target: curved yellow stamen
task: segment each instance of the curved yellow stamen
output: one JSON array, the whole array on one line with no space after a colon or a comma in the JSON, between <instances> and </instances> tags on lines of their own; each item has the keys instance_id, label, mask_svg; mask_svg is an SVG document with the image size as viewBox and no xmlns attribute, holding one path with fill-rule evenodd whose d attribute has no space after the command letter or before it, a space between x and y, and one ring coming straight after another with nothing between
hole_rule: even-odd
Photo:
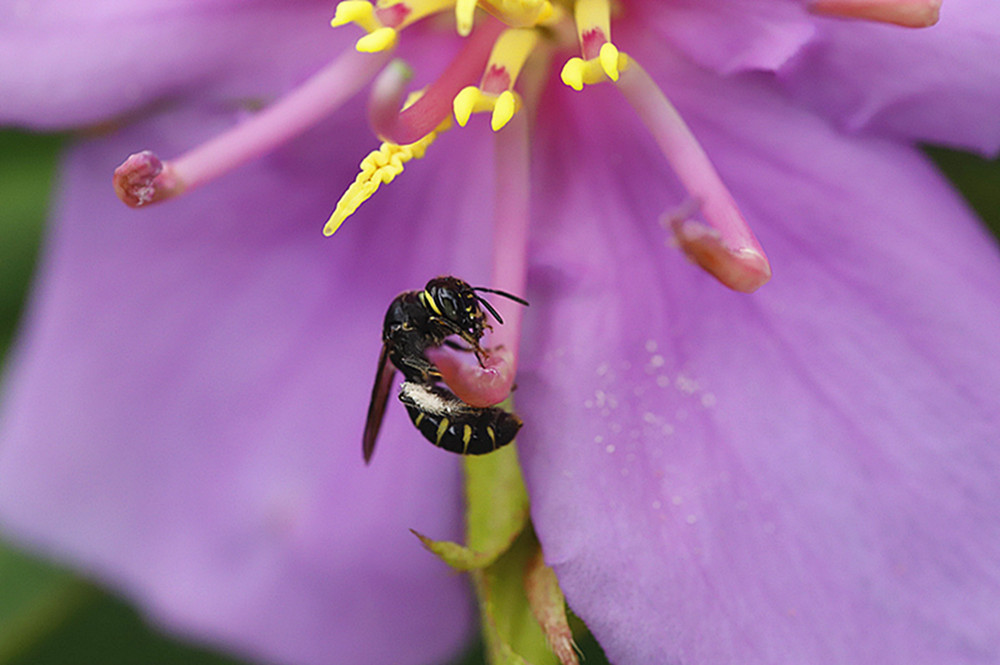
<instances>
[{"instance_id":1,"label":"curved yellow stamen","mask_svg":"<svg viewBox=\"0 0 1000 665\"><path fill-rule=\"evenodd\" d=\"M607 42L601 46L598 59L605 74L613 81L617 81L619 77L619 64L621 56L620 52L612 42Z\"/></svg>"},{"instance_id":2,"label":"curved yellow stamen","mask_svg":"<svg viewBox=\"0 0 1000 665\"><path fill-rule=\"evenodd\" d=\"M381 185L391 183L403 170L405 164L409 161L422 158L437 136L451 126L451 119L447 118L439 127L412 144L399 145L383 141L378 150L372 151L360 164L360 173L339 200L335 209L323 229L324 235L329 236L336 232L345 220L365 201L372 197Z\"/></svg>"},{"instance_id":3,"label":"curved yellow stamen","mask_svg":"<svg viewBox=\"0 0 1000 665\"><path fill-rule=\"evenodd\" d=\"M466 124L471 114L488 111L492 112L491 124L492 130L497 131L507 124L522 105L520 97L513 91L513 87L524 64L538 43L539 35L537 30L530 28L512 28L504 31L495 43L479 86L467 86L453 99L453 108L457 122L462 126Z\"/></svg>"},{"instance_id":4,"label":"curved yellow stamen","mask_svg":"<svg viewBox=\"0 0 1000 665\"><path fill-rule=\"evenodd\" d=\"M382 27L375 17L374 12L374 6L366 0L344 0L335 7L335 14L331 22L331 27L337 27L354 22L368 32L372 32Z\"/></svg>"},{"instance_id":5,"label":"curved yellow stamen","mask_svg":"<svg viewBox=\"0 0 1000 665\"><path fill-rule=\"evenodd\" d=\"M399 31L417 21L428 16L448 9L455 4L455 0L403 0L399 2L378 2L374 5L366 0L344 0L337 5L331 25L337 27L351 23L355 23L369 34L356 41L356 49L361 52L378 52L393 48L397 42ZM391 25L387 25L379 18L382 11L382 16L397 14L397 19L388 19Z\"/></svg>"},{"instance_id":6,"label":"curved yellow stamen","mask_svg":"<svg viewBox=\"0 0 1000 665\"><path fill-rule=\"evenodd\" d=\"M492 110L495 105L495 96L483 94L477 86L467 86L458 93L453 101L453 108L456 120L460 126L464 127L467 123L472 113L478 113Z\"/></svg>"},{"instance_id":7,"label":"curved yellow stamen","mask_svg":"<svg viewBox=\"0 0 1000 665\"><path fill-rule=\"evenodd\" d=\"M508 90L501 93L497 98L491 117L491 127L493 131L498 131L511 120L521 104L519 97L515 95L512 91Z\"/></svg>"},{"instance_id":8,"label":"curved yellow stamen","mask_svg":"<svg viewBox=\"0 0 1000 665\"><path fill-rule=\"evenodd\" d=\"M357 51L365 53L375 53L388 50L394 47L397 41L398 34L395 29L387 27L382 27L357 40L355 47Z\"/></svg>"},{"instance_id":9,"label":"curved yellow stamen","mask_svg":"<svg viewBox=\"0 0 1000 665\"><path fill-rule=\"evenodd\" d=\"M584 86L608 80L617 81L621 72L628 67L628 59L610 40L610 0L576 0L574 7L574 16L583 57L573 57L564 65L561 75L563 82L579 92Z\"/></svg>"},{"instance_id":10,"label":"curved yellow stamen","mask_svg":"<svg viewBox=\"0 0 1000 665\"><path fill-rule=\"evenodd\" d=\"M587 60L577 57L572 58L565 64L561 73L561 79L567 85L577 91L581 91L585 85L592 85L609 79L617 81L620 73L629 67L629 59L627 55L618 51L611 43L607 43L603 46L609 46L614 50L615 58L613 79L608 73L609 63L603 62L601 57ZM612 51L602 47L602 55Z\"/></svg>"}]
</instances>

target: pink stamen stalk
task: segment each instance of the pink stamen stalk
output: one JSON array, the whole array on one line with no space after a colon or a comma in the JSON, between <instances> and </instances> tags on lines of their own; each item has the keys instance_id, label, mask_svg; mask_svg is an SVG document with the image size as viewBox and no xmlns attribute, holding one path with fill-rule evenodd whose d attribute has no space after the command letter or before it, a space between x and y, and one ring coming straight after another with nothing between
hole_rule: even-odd
<instances>
[{"instance_id":1,"label":"pink stamen stalk","mask_svg":"<svg viewBox=\"0 0 1000 665\"><path fill-rule=\"evenodd\" d=\"M486 65L494 43L504 28L503 24L489 17L469 37L465 46L437 80L432 83L415 103L403 110L399 111L402 94L401 84L395 89L387 83L378 94L373 95L369 108L369 120L377 135L384 140L403 145L413 143L437 128L453 111L453 100L462 89L478 80Z\"/></svg>"},{"instance_id":2,"label":"pink stamen stalk","mask_svg":"<svg viewBox=\"0 0 1000 665\"><path fill-rule=\"evenodd\" d=\"M527 113L518 113L496 136L496 198L494 210L493 254L494 260L491 287L521 296L525 294L526 283L530 185L528 127ZM444 381L460 399L474 406L490 406L501 402L509 396L515 379L524 306L495 295L490 301L504 319L504 325L495 325L490 340L489 356L483 366L464 362L446 350L433 350L428 355L441 371Z\"/></svg>"},{"instance_id":3,"label":"pink stamen stalk","mask_svg":"<svg viewBox=\"0 0 1000 665\"><path fill-rule=\"evenodd\" d=\"M677 111L644 69L631 59L628 68L622 72L617 85L648 128L673 169L694 200L700 203L700 210L708 225L690 220L672 224L679 245L691 259L725 285L737 291L751 293L771 279L771 269L765 254L708 157Z\"/></svg>"},{"instance_id":4,"label":"pink stamen stalk","mask_svg":"<svg viewBox=\"0 0 1000 665\"><path fill-rule=\"evenodd\" d=\"M115 170L113 182L117 195L129 206L136 207L168 199L211 181L245 163L263 155L298 135L332 113L367 84L388 59L388 54L361 54L354 51L346 51L335 60L294 90L251 118L171 161L162 161L149 150L134 154Z\"/></svg>"},{"instance_id":5,"label":"pink stamen stalk","mask_svg":"<svg viewBox=\"0 0 1000 665\"><path fill-rule=\"evenodd\" d=\"M892 24L904 27L919 28L930 27L938 22L941 0L814 0L808 7L814 13L834 17L858 19Z\"/></svg>"}]
</instances>

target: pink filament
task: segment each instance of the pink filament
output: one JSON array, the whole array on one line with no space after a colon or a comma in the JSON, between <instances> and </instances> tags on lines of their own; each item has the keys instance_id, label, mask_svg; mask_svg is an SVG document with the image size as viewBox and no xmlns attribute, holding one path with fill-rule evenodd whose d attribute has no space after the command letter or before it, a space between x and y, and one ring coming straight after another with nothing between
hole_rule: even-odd
<instances>
[{"instance_id":1,"label":"pink filament","mask_svg":"<svg viewBox=\"0 0 1000 665\"><path fill-rule=\"evenodd\" d=\"M618 86L650 131L673 169L693 199L699 203L702 215L712 233L684 233L686 227L674 225L676 238L689 257L727 286L743 292L752 292L768 281L771 275L770 267L762 248L743 218L732 197L706 154L679 114L645 70L633 60L621 74ZM715 239L710 243L706 242L711 235Z\"/></svg>"},{"instance_id":2,"label":"pink filament","mask_svg":"<svg viewBox=\"0 0 1000 665\"><path fill-rule=\"evenodd\" d=\"M528 122L525 113L518 113L496 136L496 199L494 209L493 254L494 260L491 287L520 296L524 295L526 285L530 182L529 170ZM499 296L493 296L490 301L504 319L504 325L495 325L489 340L489 356L483 366L464 362L445 350L436 350L428 355L441 371L445 382L460 399L474 406L490 406L501 402L509 396L515 379L524 306Z\"/></svg>"},{"instance_id":3,"label":"pink filament","mask_svg":"<svg viewBox=\"0 0 1000 665\"><path fill-rule=\"evenodd\" d=\"M160 163L162 171L171 175L168 188L163 178L150 177L144 184L148 189L145 204L163 200L211 181L246 162L261 156L293 138L332 113L369 81L389 57L385 54L363 54L348 50L297 88L248 120L196 147L174 160L161 162L149 151L137 154ZM116 171L116 190L125 202L133 205L122 193L119 183L142 175L144 165L135 161L133 156ZM133 183L135 190L139 183Z\"/></svg>"},{"instance_id":4,"label":"pink filament","mask_svg":"<svg viewBox=\"0 0 1000 665\"><path fill-rule=\"evenodd\" d=\"M429 86L419 100L400 112L402 88L391 94L374 95L369 108L369 120L377 135L384 140L403 145L415 142L435 129L452 111L454 98L465 86L470 85L482 74L495 41L505 26L491 17L475 29L464 48L436 81Z\"/></svg>"}]
</instances>

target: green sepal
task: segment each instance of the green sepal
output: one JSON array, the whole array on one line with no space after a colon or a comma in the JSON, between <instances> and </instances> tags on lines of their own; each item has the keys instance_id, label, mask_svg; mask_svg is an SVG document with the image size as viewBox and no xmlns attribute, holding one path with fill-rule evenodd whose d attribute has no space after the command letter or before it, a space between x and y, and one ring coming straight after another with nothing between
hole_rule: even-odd
<instances>
[{"instance_id":1,"label":"green sepal","mask_svg":"<svg viewBox=\"0 0 1000 665\"><path fill-rule=\"evenodd\" d=\"M421 541L425 548L439 557L449 566L456 570L463 571L469 571L483 568L490 565L506 550L509 545L491 552L478 552L462 545L449 541L435 541L412 529L410 531Z\"/></svg>"},{"instance_id":2,"label":"green sepal","mask_svg":"<svg viewBox=\"0 0 1000 665\"><path fill-rule=\"evenodd\" d=\"M452 568L462 571L481 569L491 565L509 548L528 523L529 504L519 467L515 445L509 445L491 454L482 456L469 456L464 459L467 507L466 522L467 545L446 541L436 541L411 529L427 549L439 557Z\"/></svg>"},{"instance_id":3,"label":"green sepal","mask_svg":"<svg viewBox=\"0 0 1000 665\"><path fill-rule=\"evenodd\" d=\"M528 523L530 506L520 469L515 443L488 455L465 457L464 462L466 481L466 533L467 545L470 549L483 553L495 553L497 557L509 548Z\"/></svg>"},{"instance_id":4,"label":"green sepal","mask_svg":"<svg viewBox=\"0 0 1000 665\"><path fill-rule=\"evenodd\" d=\"M538 550L538 542L529 528L515 542L493 565L481 570L473 571L472 576L479 601L487 658L490 665L558 665L559 661L547 643L546 637L534 615L527 598L525 586L525 572L529 562L533 560Z\"/></svg>"}]
</instances>

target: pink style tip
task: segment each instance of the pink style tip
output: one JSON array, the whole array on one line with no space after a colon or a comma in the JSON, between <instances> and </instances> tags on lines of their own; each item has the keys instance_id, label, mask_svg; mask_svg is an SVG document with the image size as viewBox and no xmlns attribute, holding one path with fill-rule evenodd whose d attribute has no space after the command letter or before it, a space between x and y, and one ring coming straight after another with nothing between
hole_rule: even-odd
<instances>
[{"instance_id":1,"label":"pink style tip","mask_svg":"<svg viewBox=\"0 0 1000 665\"><path fill-rule=\"evenodd\" d=\"M736 250L731 249L724 244L718 231L706 225L694 220L675 218L669 221L677 243L690 260L715 277L724 285L734 290L745 293L752 293L768 282L772 275L768 260L762 253L753 248L748 247Z\"/></svg>"},{"instance_id":2,"label":"pink style tip","mask_svg":"<svg viewBox=\"0 0 1000 665\"><path fill-rule=\"evenodd\" d=\"M504 347L490 349L482 367L475 363L465 362L447 349L433 348L427 350L427 356L441 372L444 382L459 399L475 407L487 407L496 405L505 400L510 394L513 386L516 369L513 354Z\"/></svg>"},{"instance_id":3,"label":"pink style tip","mask_svg":"<svg viewBox=\"0 0 1000 665\"><path fill-rule=\"evenodd\" d=\"M114 171L113 184L117 196L128 206L136 208L170 198L183 191L183 186L175 176L169 163L163 163L152 151L143 151L131 155Z\"/></svg>"},{"instance_id":4,"label":"pink style tip","mask_svg":"<svg viewBox=\"0 0 1000 665\"><path fill-rule=\"evenodd\" d=\"M925 28L935 25L939 19L941 0L814 0L809 7L812 13L835 17L858 19L885 23L912 28Z\"/></svg>"}]
</instances>

